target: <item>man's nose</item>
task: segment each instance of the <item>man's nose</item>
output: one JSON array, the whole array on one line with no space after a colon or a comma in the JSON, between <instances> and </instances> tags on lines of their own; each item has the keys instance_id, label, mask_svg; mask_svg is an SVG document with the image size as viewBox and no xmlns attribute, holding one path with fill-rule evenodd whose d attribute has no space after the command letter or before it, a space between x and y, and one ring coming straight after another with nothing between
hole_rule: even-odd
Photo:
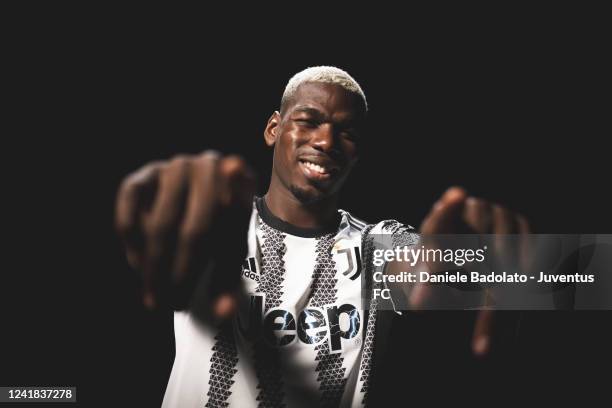
<instances>
[{"instance_id":1,"label":"man's nose","mask_svg":"<svg viewBox=\"0 0 612 408\"><path fill-rule=\"evenodd\" d=\"M328 153L336 149L336 143L334 131L332 124L323 124L318 127L313 136L311 142L313 147L321 151Z\"/></svg>"}]
</instances>

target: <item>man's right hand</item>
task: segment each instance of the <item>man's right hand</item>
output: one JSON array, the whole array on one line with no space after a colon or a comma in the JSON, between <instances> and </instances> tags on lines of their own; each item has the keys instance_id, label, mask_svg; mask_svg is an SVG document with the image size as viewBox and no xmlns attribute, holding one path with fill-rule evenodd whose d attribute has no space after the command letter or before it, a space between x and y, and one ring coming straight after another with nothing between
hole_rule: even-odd
<instances>
[{"instance_id":1,"label":"man's right hand","mask_svg":"<svg viewBox=\"0 0 612 408\"><path fill-rule=\"evenodd\" d=\"M125 178L121 184L117 195L115 220L117 230L124 244L128 263L143 275L143 304L150 309L169 305L179 309L187 307L198 279L205 279L207 303L212 317L219 319L231 315L236 305L235 297L240 281L239 269L246 253L247 232L255 185L255 175L241 158L236 156L223 157L215 151L208 151L196 156L178 156L170 160L150 163Z\"/></svg>"}]
</instances>

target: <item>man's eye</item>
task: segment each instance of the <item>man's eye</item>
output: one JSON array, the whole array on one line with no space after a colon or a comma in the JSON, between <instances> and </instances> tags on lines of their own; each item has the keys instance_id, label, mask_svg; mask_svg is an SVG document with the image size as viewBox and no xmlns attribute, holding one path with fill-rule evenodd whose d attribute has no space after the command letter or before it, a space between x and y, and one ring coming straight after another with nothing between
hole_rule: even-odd
<instances>
[{"instance_id":1,"label":"man's eye","mask_svg":"<svg viewBox=\"0 0 612 408\"><path fill-rule=\"evenodd\" d=\"M316 127L318 125L317 122L311 119L296 119L295 122L296 122L301 126L305 127L312 128Z\"/></svg>"}]
</instances>

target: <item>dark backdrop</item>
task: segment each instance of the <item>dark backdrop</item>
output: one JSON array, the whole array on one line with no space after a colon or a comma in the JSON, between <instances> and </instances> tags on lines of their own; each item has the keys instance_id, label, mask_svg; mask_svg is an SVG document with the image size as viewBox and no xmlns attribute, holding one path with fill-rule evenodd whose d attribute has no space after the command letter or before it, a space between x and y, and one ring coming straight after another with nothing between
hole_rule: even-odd
<instances>
[{"instance_id":1,"label":"dark backdrop","mask_svg":"<svg viewBox=\"0 0 612 408\"><path fill-rule=\"evenodd\" d=\"M266 191L272 155L263 142L262 131L290 76L307 66L327 64L347 69L361 84L370 104L370 132L363 142L363 155L342 196L342 207L369 222L392 217L417 227L435 199L450 185L463 185L470 193L503 203L529 217L536 232L611 233L607 139L610 134L606 103L609 93L605 60L597 31L500 30L440 32L430 27L416 33L401 30L361 36L354 30L337 32L332 36L294 38L290 24L263 38L257 28L232 26L218 32L204 23L189 25L136 15L48 23L43 12L30 24L12 31L15 73L12 78L18 88L13 104L18 109L14 143L4 151L10 195L6 196L10 267L6 271L1 383L9 385L77 385L80 401L112 401L117 393L139 405L159 405L172 363L174 346L169 313L148 314L138 305L138 277L127 267L112 228L114 197L120 179L146 162L210 148L243 155L259 174L260 194ZM586 397L604 395L596 369L610 373L609 312L537 312L522 318L519 352L502 351L484 362L470 357L463 329L473 316L459 313L427 313L406 317L407 325L392 334L395 346L415 350L393 367L397 396L437 398L496 403L512 396L523 402L536 398L561 401L568 395ZM367 24L360 29L375 31Z\"/></svg>"}]
</instances>

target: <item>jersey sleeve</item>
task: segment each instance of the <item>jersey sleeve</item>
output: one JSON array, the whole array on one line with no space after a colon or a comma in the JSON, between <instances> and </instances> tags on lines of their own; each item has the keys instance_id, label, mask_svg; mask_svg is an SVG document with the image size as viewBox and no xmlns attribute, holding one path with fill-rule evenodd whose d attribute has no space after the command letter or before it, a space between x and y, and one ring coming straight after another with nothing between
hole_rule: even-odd
<instances>
[{"instance_id":1,"label":"jersey sleeve","mask_svg":"<svg viewBox=\"0 0 612 408\"><path fill-rule=\"evenodd\" d=\"M385 241L390 247L391 250L399 247L413 246L418 244L420 236L411 225L401 223L395 220L386 220L378 223L370 230L369 234L379 234L385 237Z\"/></svg>"},{"instance_id":2,"label":"jersey sleeve","mask_svg":"<svg viewBox=\"0 0 612 408\"><path fill-rule=\"evenodd\" d=\"M376 271L383 272L386 265L378 266L374 266L372 257L374 249L391 249L416 246L420 241L420 236L412 226L395 220L385 220L376 224L370 225L366 233L363 250L367 276L371 278ZM384 289L389 289L391 294L390 302L393 310L398 314L402 314L400 305L406 305L406 299L403 298L404 294L392 291L386 282L379 284ZM372 282L371 288L376 288L376 283Z\"/></svg>"}]
</instances>

